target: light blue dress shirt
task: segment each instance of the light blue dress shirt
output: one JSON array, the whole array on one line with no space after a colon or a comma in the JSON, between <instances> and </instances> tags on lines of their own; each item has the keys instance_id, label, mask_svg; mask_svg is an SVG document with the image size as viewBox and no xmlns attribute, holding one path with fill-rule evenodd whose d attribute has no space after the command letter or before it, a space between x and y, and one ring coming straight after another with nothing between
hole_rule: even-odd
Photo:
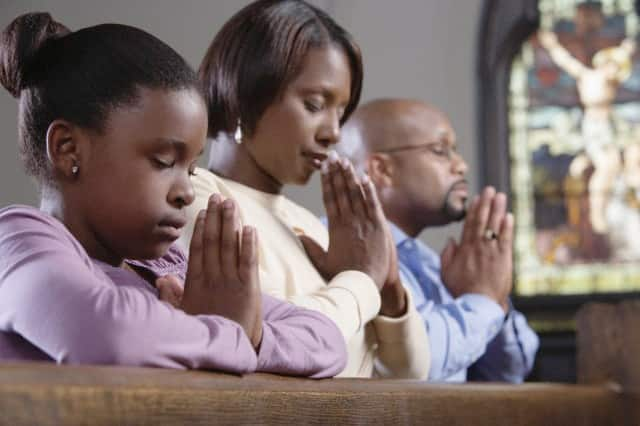
<instances>
[{"instance_id":1,"label":"light blue dress shirt","mask_svg":"<svg viewBox=\"0 0 640 426\"><path fill-rule=\"evenodd\" d=\"M431 366L429 381L463 382L467 380L522 382L531 370L539 344L539 339L522 314L512 309L505 315L501 307L489 297L479 294L466 294L454 299L441 280L440 256L419 240L411 238L390 222L394 240L397 247L400 275L404 284L411 292L417 309L424 320L429 335L431 350Z\"/></svg>"}]
</instances>

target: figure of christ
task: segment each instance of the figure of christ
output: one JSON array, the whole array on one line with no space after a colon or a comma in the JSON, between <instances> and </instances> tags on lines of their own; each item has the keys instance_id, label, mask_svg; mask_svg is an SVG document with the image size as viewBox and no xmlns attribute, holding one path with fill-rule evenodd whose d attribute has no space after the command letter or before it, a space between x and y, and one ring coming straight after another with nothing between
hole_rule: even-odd
<instances>
[{"instance_id":1,"label":"figure of christ","mask_svg":"<svg viewBox=\"0 0 640 426\"><path fill-rule=\"evenodd\" d=\"M573 56L559 41L555 33L541 29L537 35L542 46L547 50L555 64L576 80L578 95L584 111L581 127L581 132L584 140L585 152L575 157L570 165L569 172L572 177L580 178L589 165L593 165L593 173L588 183L589 201L589 219L594 232L607 233L607 223L605 213L607 201L616 178L621 170L622 164L612 125L612 105L619 87L631 74L631 58L636 48L634 40L627 38L617 46L602 49L594 55L591 68L584 64Z\"/></svg>"}]
</instances>

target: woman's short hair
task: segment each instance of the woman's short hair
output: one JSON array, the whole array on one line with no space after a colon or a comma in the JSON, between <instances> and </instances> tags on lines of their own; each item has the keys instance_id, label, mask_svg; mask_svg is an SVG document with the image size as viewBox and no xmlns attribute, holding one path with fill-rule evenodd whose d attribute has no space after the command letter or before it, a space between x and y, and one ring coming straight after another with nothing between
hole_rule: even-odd
<instances>
[{"instance_id":1,"label":"woman's short hair","mask_svg":"<svg viewBox=\"0 0 640 426\"><path fill-rule=\"evenodd\" d=\"M361 95L363 72L361 53L352 36L323 11L301 0L258 0L242 9L227 22L213 40L199 68L199 76L202 82L209 114L209 137L216 137L219 132L232 133L241 118L243 132L249 136L253 133L258 121L264 112L284 91L300 72L307 53L313 48L335 46L341 49L347 57L351 72L351 88L350 99L341 121L341 125L356 108Z\"/></svg>"}]
</instances>

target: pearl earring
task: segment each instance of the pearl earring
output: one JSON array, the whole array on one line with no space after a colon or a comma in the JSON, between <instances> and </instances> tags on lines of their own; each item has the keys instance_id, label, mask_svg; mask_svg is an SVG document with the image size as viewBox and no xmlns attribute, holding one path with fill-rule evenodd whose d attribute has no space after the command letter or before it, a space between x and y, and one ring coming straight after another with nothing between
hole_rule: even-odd
<instances>
[{"instance_id":1,"label":"pearl earring","mask_svg":"<svg viewBox=\"0 0 640 426\"><path fill-rule=\"evenodd\" d=\"M243 137L241 125L241 120L239 119L238 118L237 125L234 135L234 139L237 144L241 144L242 142L242 137Z\"/></svg>"},{"instance_id":2,"label":"pearl earring","mask_svg":"<svg viewBox=\"0 0 640 426\"><path fill-rule=\"evenodd\" d=\"M73 165L71 169L71 171L73 175L77 175L77 174L79 171L79 166L75 165Z\"/></svg>"}]
</instances>

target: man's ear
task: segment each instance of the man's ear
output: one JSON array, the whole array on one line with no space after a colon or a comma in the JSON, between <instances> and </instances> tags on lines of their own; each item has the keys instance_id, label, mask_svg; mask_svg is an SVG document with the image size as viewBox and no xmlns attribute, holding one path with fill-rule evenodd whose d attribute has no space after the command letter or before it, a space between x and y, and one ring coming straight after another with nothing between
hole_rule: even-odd
<instances>
[{"instance_id":1,"label":"man's ear","mask_svg":"<svg viewBox=\"0 0 640 426\"><path fill-rule=\"evenodd\" d=\"M371 153L367 160L367 167L369 175L376 187L381 188L392 186L394 175L394 166L390 156L385 153Z\"/></svg>"},{"instance_id":2,"label":"man's ear","mask_svg":"<svg viewBox=\"0 0 640 426\"><path fill-rule=\"evenodd\" d=\"M82 145L80 133L78 127L65 120L54 120L49 126L47 130L46 139L47 157L52 167L54 175L64 176L72 178L78 174L80 169L81 155Z\"/></svg>"}]
</instances>

